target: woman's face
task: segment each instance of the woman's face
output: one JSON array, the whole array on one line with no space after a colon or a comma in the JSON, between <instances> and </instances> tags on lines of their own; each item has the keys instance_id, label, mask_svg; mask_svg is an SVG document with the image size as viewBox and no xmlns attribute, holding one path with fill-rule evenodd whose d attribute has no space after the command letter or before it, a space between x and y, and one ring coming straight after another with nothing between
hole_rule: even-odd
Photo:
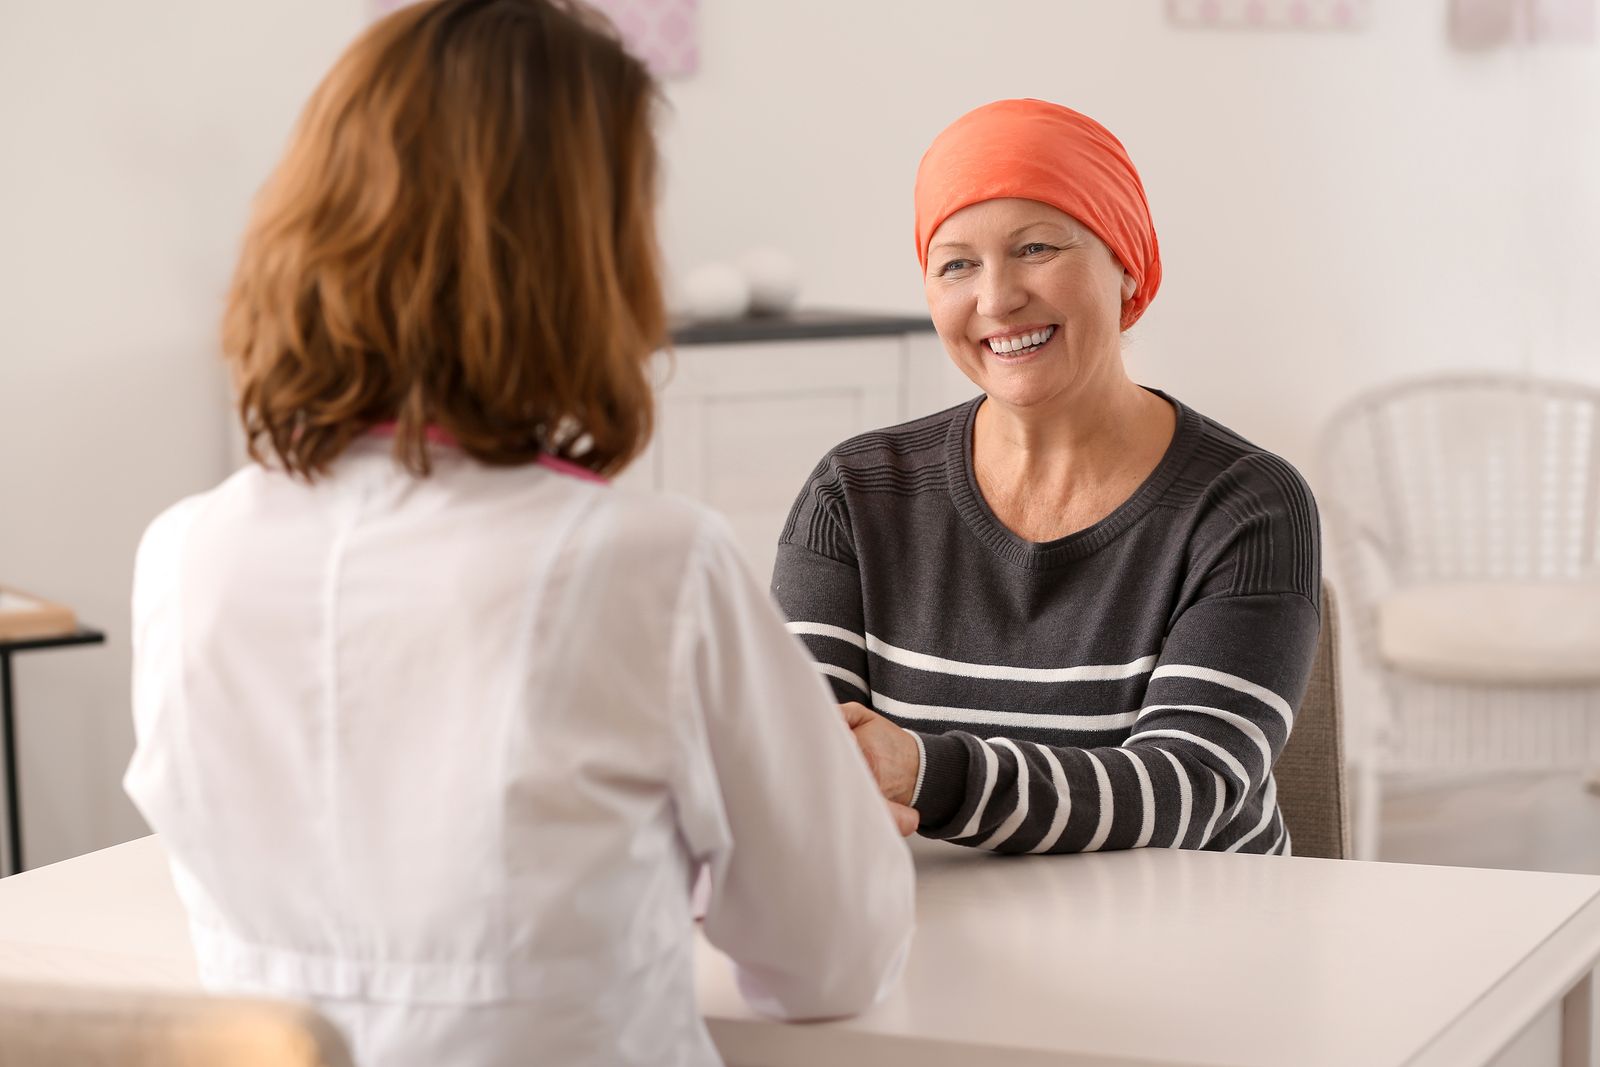
<instances>
[{"instance_id":1,"label":"woman's face","mask_svg":"<svg viewBox=\"0 0 1600 1067\"><path fill-rule=\"evenodd\" d=\"M949 216L934 233L929 248L925 290L933 323L951 357L962 371L992 398L1010 407L1025 408L1059 399L1121 365L1120 320L1122 303L1133 295L1134 283L1108 248L1076 219L1049 205L1027 199L1007 198L977 202Z\"/></svg>"}]
</instances>

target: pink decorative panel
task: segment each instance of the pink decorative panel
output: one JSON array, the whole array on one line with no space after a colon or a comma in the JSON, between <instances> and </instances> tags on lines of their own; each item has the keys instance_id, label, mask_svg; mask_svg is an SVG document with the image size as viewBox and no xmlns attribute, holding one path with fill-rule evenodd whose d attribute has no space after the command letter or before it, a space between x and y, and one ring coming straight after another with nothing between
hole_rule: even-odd
<instances>
[{"instance_id":1,"label":"pink decorative panel","mask_svg":"<svg viewBox=\"0 0 1600 1067\"><path fill-rule=\"evenodd\" d=\"M625 44L632 53L644 60L658 77L679 77L695 73L698 63L697 0L588 0L592 5L607 15L617 27Z\"/></svg>"},{"instance_id":2,"label":"pink decorative panel","mask_svg":"<svg viewBox=\"0 0 1600 1067\"><path fill-rule=\"evenodd\" d=\"M1527 33L1530 40L1573 43L1594 43L1596 35L1596 6L1594 0L1529 0L1529 10L1527 18Z\"/></svg>"},{"instance_id":3,"label":"pink decorative panel","mask_svg":"<svg viewBox=\"0 0 1600 1067\"><path fill-rule=\"evenodd\" d=\"M1369 12L1369 0L1167 0L1168 21L1181 26L1203 28L1322 30L1357 30L1366 24Z\"/></svg>"},{"instance_id":4,"label":"pink decorative panel","mask_svg":"<svg viewBox=\"0 0 1600 1067\"><path fill-rule=\"evenodd\" d=\"M678 77L694 73L698 64L697 0L588 0L589 4L604 13L614 24L628 50L645 61L657 77ZM407 4L412 0L372 0L375 19Z\"/></svg>"},{"instance_id":5,"label":"pink decorative panel","mask_svg":"<svg viewBox=\"0 0 1600 1067\"><path fill-rule=\"evenodd\" d=\"M1596 33L1595 0L1451 0L1448 30L1451 42L1461 49L1478 50L1532 42L1593 43Z\"/></svg>"}]
</instances>

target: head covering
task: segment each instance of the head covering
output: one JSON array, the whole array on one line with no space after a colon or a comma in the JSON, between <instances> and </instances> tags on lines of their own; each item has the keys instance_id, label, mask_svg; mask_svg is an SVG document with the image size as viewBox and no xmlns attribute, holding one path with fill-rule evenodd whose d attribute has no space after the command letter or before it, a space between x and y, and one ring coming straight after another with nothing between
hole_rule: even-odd
<instances>
[{"instance_id":1,"label":"head covering","mask_svg":"<svg viewBox=\"0 0 1600 1067\"><path fill-rule=\"evenodd\" d=\"M926 272L928 247L936 230L950 215L972 204L996 198L1025 198L1051 205L1079 220L1107 245L1138 285L1134 296L1122 306L1121 326L1124 330L1136 321L1153 298L1161 280L1159 248L1142 183L1122 144L1099 123L1069 108L1036 99L1010 99L987 104L965 114L941 132L920 161L915 188L916 239L919 262Z\"/></svg>"}]
</instances>

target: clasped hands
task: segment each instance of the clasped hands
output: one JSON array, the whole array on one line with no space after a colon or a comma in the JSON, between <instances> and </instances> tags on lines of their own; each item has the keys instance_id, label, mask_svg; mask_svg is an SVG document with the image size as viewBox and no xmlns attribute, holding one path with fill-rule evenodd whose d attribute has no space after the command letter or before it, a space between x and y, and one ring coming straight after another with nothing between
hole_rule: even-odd
<instances>
[{"instance_id":1,"label":"clasped hands","mask_svg":"<svg viewBox=\"0 0 1600 1067\"><path fill-rule=\"evenodd\" d=\"M908 732L859 702L840 704L841 711L886 801L897 828L904 837L916 832L920 816L910 805L919 771L919 746Z\"/></svg>"}]
</instances>

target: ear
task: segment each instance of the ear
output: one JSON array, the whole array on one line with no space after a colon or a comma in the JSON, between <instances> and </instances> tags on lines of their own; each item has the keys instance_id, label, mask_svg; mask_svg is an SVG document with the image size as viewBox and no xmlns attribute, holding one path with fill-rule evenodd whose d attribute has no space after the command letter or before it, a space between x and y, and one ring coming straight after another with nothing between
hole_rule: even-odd
<instances>
[{"instance_id":1,"label":"ear","mask_svg":"<svg viewBox=\"0 0 1600 1067\"><path fill-rule=\"evenodd\" d=\"M1137 282L1132 275L1125 271L1123 275L1121 287L1121 298L1124 303L1132 299L1137 290Z\"/></svg>"}]
</instances>

